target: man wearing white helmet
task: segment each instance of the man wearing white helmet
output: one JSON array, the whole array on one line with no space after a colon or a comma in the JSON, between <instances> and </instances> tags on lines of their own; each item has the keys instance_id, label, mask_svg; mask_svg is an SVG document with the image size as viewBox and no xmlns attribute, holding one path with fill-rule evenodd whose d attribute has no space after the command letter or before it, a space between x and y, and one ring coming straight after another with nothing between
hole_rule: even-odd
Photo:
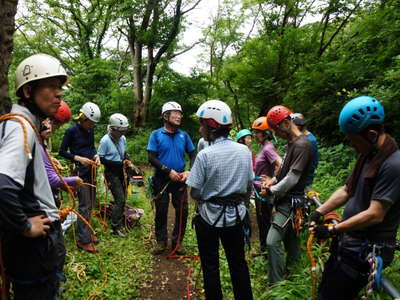
<instances>
[{"instance_id":1,"label":"man wearing white helmet","mask_svg":"<svg viewBox=\"0 0 400 300\"><path fill-rule=\"evenodd\" d=\"M95 184L92 174L92 168L100 166L100 159L98 154L94 145L94 126L100 121L101 113L99 108L95 103L87 102L81 107L79 115L75 118L76 124L67 129L64 135L59 151L60 155L72 161L76 167L75 171L76 175L82 178L86 183ZM90 186L85 185L80 187L78 191L79 207L79 212L88 222L89 220L96 196L96 190ZM94 253L98 251L93 244L98 242L91 232L87 225L78 217L78 227L77 234L78 238L77 247L90 253Z\"/></svg>"},{"instance_id":2,"label":"man wearing white helmet","mask_svg":"<svg viewBox=\"0 0 400 300\"><path fill-rule=\"evenodd\" d=\"M126 139L124 135L129 127L128 119L122 114L116 113L110 116L108 128L108 133L100 140L100 144L98 150L98 154L102 163L105 167L105 177L110 187L114 200L114 204L111 219L113 233L121 237L126 237L123 228L123 216L126 198L126 181L124 178L124 168L133 168L133 165L126 151Z\"/></svg>"},{"instance_id":3,"label":"man wearing white helmet","mask_svg":"<svg viewBox=\"0 0 400 300\"><path fill-rule=\"evenodd\" d=\"M12 119L2 122L0 132L0 236L2 236L3 258L6 272L12 282L14 299L52 299L56 298L65 255L65 250L58 212L52 193L41 155L41 143L40 138L35 132L44 118L54 116L60 106L62 86L67 81L67 74L57 59L45 54L36 54L25 59L18 66L15 73L16 92L20 102L12 107L11 113L20 114Z\"/></svg>"},{"instance_id":4,"label":"man wearing white helmet","mask_svg":"<svg viewBox=\"0 0 400 300\"><path fill-rule=\"evenodd\" d=\"M172 235L172 248L176 254L184 254L184 250L181 243L184 237L188 212L187 201L186 181L188 173L185 169L185 153L188 153L191 167L196 155L195 148L189 135L184 131L179 129L182 120L183 114L181 106L175 102L166 102L162 108L162 117L164 122L164 126L152 132L147 148L149 157L149 161L155 169L154 175L152 181L155 199L156 214L155 217L155 231L157 246L152 253L157 254L161 254L166 250L168 238L167 225L167 220L169 201L169 194L172 193L172 203L176 211L175 223Z\"/></svg>"},{"instance_id":5,"label":"man wearing white helmet","mask_svg":"<svg viewBox=\"0 0 400 300\"><path fill-rule=\"evenodd\" d=\"M198 201L197 214L194 221L203 274L205 294L206 299L223 300L219 272L219 240L221 240L228 261L235 299L240 300L253 300L249 273L244 252L244 238L243 221L247 213L244 202L248 188L251 186L254 175L252 169L252 160L250 151L245 145L237 143L228 138L232 123L231 110L227 104L219 100L209 100L200 106L196 114L200 117L200 123L206 140L213 143L198 153L193 167L186 184L191 187L191 196Z\"/></svg>"}]
</instances>

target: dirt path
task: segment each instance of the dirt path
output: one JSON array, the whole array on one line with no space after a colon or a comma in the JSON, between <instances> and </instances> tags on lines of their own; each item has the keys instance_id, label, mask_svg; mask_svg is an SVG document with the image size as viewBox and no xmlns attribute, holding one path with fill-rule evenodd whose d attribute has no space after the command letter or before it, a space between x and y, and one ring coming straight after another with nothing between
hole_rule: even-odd
<instances>
[{"instance_id":1,"label":"dirt path","mask_svg":"<svg viewBox=\"0 0 400 300\"><path fill-rule=\"evenodd\" d=\"M167 258L168 253L154 256L152 277L150 281L143 284L140 294L140 299L149 300L176 300L187 299L186 292L186 283L187 275L190 259L188 258ZM171 234L175 217L173 206L170 203L168 217L168 233ZM171 246L169 243L168 247L168 251L171 252ZM196 298L192 296L190 300L195 300ZM189 231L189 221L187 229Z\"/></svg>"},{"instance_id":2,"label":"dirt path","mask_svg":"<svg viewBox=\"0 0 400 300\"><path fill-rule=\"evenodd\" d=\"M169 259L166 257L168 253L165 254L154 256L152 277L150 281L143 283L140 294L140 299L147 300L180 300L187 299L186 292L186 282L188 270L191 259ZM251 214L252 229L253 231L251 241L253 247L258 248L258 230L255 215L255 209L252 209ZM169 208L168 220L169 234L171 233L174 221L174 209L171 204ZM192 295L190 299L193 300L200 299L200 297L196 297L195 293L200 291L192 291ZM188 220L188 225L187 230L190 230L189 227L190 222Z\"/></svg>"}]
</instances>

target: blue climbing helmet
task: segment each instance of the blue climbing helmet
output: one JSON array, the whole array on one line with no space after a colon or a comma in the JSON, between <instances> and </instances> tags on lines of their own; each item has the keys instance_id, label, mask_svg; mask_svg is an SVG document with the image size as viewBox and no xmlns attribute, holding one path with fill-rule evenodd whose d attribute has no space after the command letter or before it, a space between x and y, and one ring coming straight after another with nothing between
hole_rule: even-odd
<instances>
[{"instance_id":1,"label":"blue climbing helmet","mask_svg":"<svg viewBox=\"0 0 400 300\"><path fill-rule=\"evenodd\" d=\"M244 137L249 135L252 136L252 132L248 129L243 129L239 131L236 135L236 139L237 141Z\"/></svg>"},{"instance_id":2,"label":"blue climbing helmet","mask_svg":"<svg viewBox=\"0 0 400 300\"><path fill-rule=\"evenodd\" d=\"M339 124L341 132L345 132L359 133L371 124L378 124L383 123L384 119L384 109L378 100L372 97L368 96L360 96L348 102L343 108L340 113L339 118Z\"/></svg>"}]
</instances>

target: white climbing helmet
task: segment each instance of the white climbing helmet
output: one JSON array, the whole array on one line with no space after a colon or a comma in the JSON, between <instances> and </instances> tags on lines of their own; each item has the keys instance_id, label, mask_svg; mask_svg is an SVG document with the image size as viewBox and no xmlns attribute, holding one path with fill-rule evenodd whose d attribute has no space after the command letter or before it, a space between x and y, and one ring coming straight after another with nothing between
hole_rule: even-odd
<instances>
[{"instance_id":1,"label":"white climbing helmet","mask_svg":"<svg viewBox=\"0 0 400 300\"><path fill-rule=\"evenodd\" d=\"M179 111L183 113L181 106L181 105L176 102L170 101L172 102L166 102L162 107L162 116L165 112L169 111L173 111L174 110Z\"/></svg>"},{"instance_id":2,"label":"white climbing helmet","mask_svg":"<svg viewBox=\"0 0 400 300\"><path fill-rule=\"evenodd\" d=\"M114 113L116 114L111 115L109 119L109 126L118 130L123 129L125 130L126 129L129 127L129 123L127 117L122 114L118 113Z\"/></svg>"},{"instance_id":3,"label":"white climbing helmet","mask_svg":"<svg viewBox=\"0 0 400 300\"><path fill-rule=\"evenodd\" d=\"M16 93L18 94L19 89L25 84L34 81L47 78L54 77L60 77L63 85L67 80L67 74L65 70L62 66L59 60L49 55L45 54L35 54L23 60L17 67L15 73L15 81Z\"/></svg>"},{"instance_id":4,"label":"white climbing helmet","mask_svg":"<svg viewBox=\"0 0 400 300\"><path fill-rule=\"evenodd\" d=\"M99 107L96 104L91 102L87 102L81 107L80 112L84 114L88 119L96 123L100 122L101 114Z\"/></svg>"},{"instance_id":5,"label":"white climbing helmet","mask_svg":"<svg viewBox=\"0 0 400 300\"><path fill-rule=\"evenodd\" d=\"M208 100L200 106L196 113L197 116L204 119L212 119L216 122L221 125L228 125L232 124L232 113L230 108L225 102L218 100Z\"/></svg>"}]
</instances>

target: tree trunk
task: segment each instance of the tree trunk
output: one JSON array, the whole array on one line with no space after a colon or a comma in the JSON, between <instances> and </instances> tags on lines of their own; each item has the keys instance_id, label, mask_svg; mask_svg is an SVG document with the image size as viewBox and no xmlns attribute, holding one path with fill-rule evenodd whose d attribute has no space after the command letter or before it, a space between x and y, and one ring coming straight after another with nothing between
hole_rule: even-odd
<instances>
[{"instance_id":1,"label":"tree trunk","mask_svg":"<svg viewBox=\"0 0 400 300\"><path fill-rule=\"evenodd\" d=\"M9 112L11 105L11 100L8 94L8 72L10 64L12 59L13 41L13 36L15 29L15 15L17 10L18 0L0 0L0 114L3 114Z\"/></svg>"}]
</instances>

